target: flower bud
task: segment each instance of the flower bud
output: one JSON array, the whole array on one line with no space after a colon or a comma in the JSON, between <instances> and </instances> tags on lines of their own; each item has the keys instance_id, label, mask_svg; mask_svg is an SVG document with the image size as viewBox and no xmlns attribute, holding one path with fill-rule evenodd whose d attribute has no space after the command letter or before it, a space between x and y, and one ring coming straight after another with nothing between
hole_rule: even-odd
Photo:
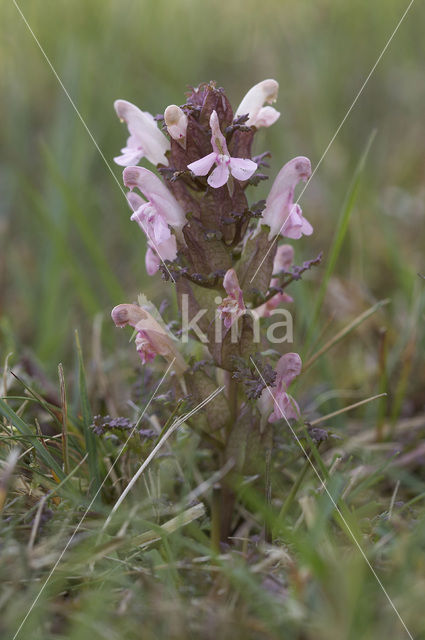
<instances>
[{"instance_id":1,"label":"flower bud","mask_svg":"<svg viewBox=\"0 0 425 640\"><path fill-rule=\"evenodd\" d=\"M181 108L176 105L169 105L164 112L164 119L170 136L181 144L185 149L186 143L186 134L188 122L188 118Z\"/></svg>"}]
</instances>

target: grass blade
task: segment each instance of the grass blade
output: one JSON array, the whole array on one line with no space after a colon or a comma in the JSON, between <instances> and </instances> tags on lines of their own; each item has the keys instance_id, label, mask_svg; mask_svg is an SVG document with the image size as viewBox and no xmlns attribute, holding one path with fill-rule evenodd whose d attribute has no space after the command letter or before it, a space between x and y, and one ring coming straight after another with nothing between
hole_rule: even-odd
<instances>
[{"instance_id":1,"label":"grass blade","mask_svg":"<svg viewBox=\"0 0 425 640\"><path fill-rule=\"evenodd\" d=\"M93 432L90 427L92 423L92 415L87 391L85 371L81 346L78 333L76 330L75 335L77 350L79 370L79 389L82 417L82 422L87 453L88 455L88 462L90 482L90 495L94 495L100 485L100 481L97 452L97 440Z\"/></svg>"}]
</instances>

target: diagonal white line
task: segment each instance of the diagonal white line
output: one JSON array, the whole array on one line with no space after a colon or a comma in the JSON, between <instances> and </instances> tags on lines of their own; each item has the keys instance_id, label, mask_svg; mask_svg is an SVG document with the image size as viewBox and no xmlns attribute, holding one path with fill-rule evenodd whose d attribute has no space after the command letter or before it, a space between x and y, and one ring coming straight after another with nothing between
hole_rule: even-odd
<instances>
[{"instance_id":1,"label":"diagonal white line","mask_svg":"<svg viewBox=\"0 0 425 640\"><path fill-rule=\"evenodd\" d=\"M140 422L174 363L175 357L168 367L139 417L137 421L104 478L73 532L52 568L33 601L28 611L19 626L12 640L16 640L23 626L50 580L52 576L81 526L84 520L94 503L103 487L113 470L129 441L140 423Z\"/></svg>"},{"instance_id":2,"label":"diagonal white line","mask_svg":"<svg viewBox=\"0 0 425 640\"><path fill-rule=\"evenodd\" d=\"M54 75L64 92L90 138L105 164L125 198L126 198L126 193L115 174L110 164L98 144L81 114L54 67L51 61L44 50L16 1L17 0L12 0L16 8L29 31ZM142 221L139 221L146 235L152 243L171 279L175 284L175 280L164 261L153 238L150 237Z\"/></svg>"},{"instance_id":3,"label":"diagonal white line","mask_svg":"<svg viewBox=\"0 0 425 640\"><path fill-rule=\"evenodd\" d=\"M334 141L360 97L363 91L393 39L415 0L410 0L408 5L388 40L366 78L345 115L338 126L335 132L314 169L310 177L303 188L284 221L278 233L273 240L270 245L261 262L250 281L250 284L254 279L278 238L291 214L292 210L299 202L301 198L323 161Z\"/></svg>"},{"instance_id":4,"label":"diagonal white line","mask_svg":"<svg viewBox=\"0 0 425 640\"><path fill-rule=\"evenodd\" d=\"M354 534L348 524L340 509L334 499L305 449L291 425L284 412L277 401L270 388L265 381L253 358L250 356L251 361L254 365L261 379L271 396L280 413L285 420L292 434L318 479L322 487L328 496L350 535L380 587L405 630L411 640L414 640L404 621L380 579Z\"/></svg>"},{"instance_id":5,"label":"diagonal white line","mask_svg":"<svg viewBox=\"0 0 425 640\"><path fill-rule=\"evenodd\" d=\"M216 397L220 393L224 390L225 386L221 386L213 392L193 409L186 414L175 420L161 438L135 474L122 493L113 507L106 521L102 528L102 531L106 529L114 514L122 503L140 476L144 471L159 450L177 428Z\"/></svg>"}]
</instances>

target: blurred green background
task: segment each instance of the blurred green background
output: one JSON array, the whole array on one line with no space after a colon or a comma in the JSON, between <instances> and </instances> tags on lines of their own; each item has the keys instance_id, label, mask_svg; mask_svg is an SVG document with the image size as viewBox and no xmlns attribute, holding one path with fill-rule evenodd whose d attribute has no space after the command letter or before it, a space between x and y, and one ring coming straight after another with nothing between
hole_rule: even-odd
<instances>
[{"instance_id":1,"label":"blurred green background","mask_svg":"<svg viewBox=\"0 0 425 640\"><path fill-rule=\"evenodd\" d=\"M271 177L290 157L308 155L314 168L406 7L406 0L283 1L223 0L200 3L193 0L22 0L18 4L120 182L121 170L112 160L127 137L125 127L118 122L112 107L115 98L124 98L155 114L171 103L182 103L188 86L213 79L225 88L235 107L249 86L271 76L281 83L277 107L283 114L277 125L257 135L257 152L269 149L273 154ZM69 362L74 348L73 329L79 328L87 345L96 314L105 318L103 341L113 350L119 339L107 315L114 304L134 300L141 290L158 303L172 291L158 276L147 278L144 265L145 238L132 222L122 194L11 0L1 3L0 75L2 110L1 144L0 295L1 334L5 354L14 351L12 362L30 350L48 371L55 372L58 361ZM327 255L354 169L373 130L378 130L367 161L343 248L331 280L320 318L320 327L336 314L336 322L348 320L379 299L389 297L393 300L380 321L391 330L395 364L422 322L423 283L416 274L424 269L425 124L424 39L425 4L416 1L301 200L305 215L315 227L314 237L296 242L297 262L316 255L322 248ZM323 266L290 292L296 297L296 346L300 351L323 270ZM350 357L347 384L367 382L368 337L356 337ZM329 383L347 369L347 361L336 358L329 372ZM262 184L251 196L254 201L265 195L267 185ZM412 398L418 388L413 381Z\"/></svg>"}]
</instances>

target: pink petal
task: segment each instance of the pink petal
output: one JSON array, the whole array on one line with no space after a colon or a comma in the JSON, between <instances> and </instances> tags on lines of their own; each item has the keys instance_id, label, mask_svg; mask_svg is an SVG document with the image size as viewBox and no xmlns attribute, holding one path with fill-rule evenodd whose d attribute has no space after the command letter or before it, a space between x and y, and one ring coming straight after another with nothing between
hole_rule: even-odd
<instances>
[{"instance_id":1,"label":"pink petal","mask_svg":"<svg viewBox=\"0 0 425 640\"><path fill-rule=\"evenodd\" d=\"M282 196L286 197L288 201L292 201L293 192L297 184L301 180L305 182L309 179L311 172L311 164L308 158L300 156L293 159L284 165L276 177L269 195L270 198L282 198Z\"/></svg>"},{"instance_id":2,"label":"pink petal","mask_svg":"<svg viewBox=\"0 0 425 640\"><path fill-rule=\"evenodd\" d=\"M223 286L226 291L228 295L236 298L239 296L239 292L241 291L237 275L235 269L231 269L227 270L223 280Z\"/></svg>"},{"instance_id":3,"label":"pink petal","mask_svg":"<svg viewBox=\"0 0 425 640\"><path fill-rule=\"evenodd\" d=\"M210 186L214 188L219 188L226 184L228 180L229 176L229 167L227 163L222 161L217 164L217 166L208 178L207 181Z\"/></svg>"},{"instance_id":4,"label":"pink petal","mask_svg":"<svg viewBox=\"0 0 425 640\"><path fill-rule=\"evenodd\" d=\"M188 165L187 164L188 169L198 176L205 176L210 170L216 161L217 155L214 151L206 156Z\"/></svg>"},{"instance_id":5,"label":"pink petal","mask_svg":"<svg viewBox=\"0 0 425 640\"><path fill-rule=\"evenodd\" d=\"M302 366L302 362L299 354L295 353L287 353L280 358L276 366L277 378L277 383L283 382L284 385L287 386L292 382L294 378L298 376L301 372Z\"/></svg>"},{"instance_id":6,"label":"pink petal","mask_svg":"<svg viewBox=\"0 0 425 640\"><path fill-rule=\"evenodd\" d=\"M114 158L115 163L121 166L127 166L137 164L144 155L144 152L142 147L135 136L130 136L127 141L127 146L121 149L122 155Z\"/></svg>"},{"instance_id":7,"label":"pink petal","mask_svg":"<svg viewBox=\"0 0 425 640\"><path fill-rule=\"evenodd\" d=\"M243 299L243 294L239 284L238 278L235 270L233 268L226 271L223 281L223 287L228 295L218 307L219 312L223 318L225 327L228 328L232 325L234 321L246 312L246 308Z\"/></svg>"},{"instance_id":8,"label":"pink petal","mask_svg":"<svg viewBox=\"0 0 425 640\"><path fill-rule=\"evenodd\" d=\"M311 224L303 217L302 220L302 231L303 235L307 235L308 236L312 234L313 232L313 228Z\"/></svg>"},{"instance_id":9,"label":"pink petal","mask_svg":"<svg viewBox=\"0 0 425 640\"><path fill-rule=\"evenodd\" d=\"M288 244L283 244L285 245L280 245L277 249L273 264L273 273L276 274L284 270L288 271L293 263L294 257L294 250L292 246Z\"/></svg>"},{"instance_id":10,"label":"pink petal","mask_svg":"<svg viewBox=\"0 0 425 640\"><path fill-rule=\"evenodd\" d=\"M266 106L261 108L251 124L257 128L264 127L268 127L275 123L280 116L280 112L270 106Z\"/></svg>"},{"instance_id":11,"label":"pink petal","mask_svg":"<svg viewBox=\"0 0 425 640\"><path fill-rule=\"evenodd\" d=\"M157 353L149 339L149 335L144 331L139 331L136 336L135 342L137 350L142 361L142 365L152 361L156 357Z\"/></svg>"},{"instance_id":12,"label":"pink petal","mask_svg":"<svg viewBox=\"0 0 425 640\"><path fill-rule=\"evenodd\" d=\"M141 196L134 192L131 191L126 194L127 200L130 206L130 207L133 211L137 211L142 205L146 203L146 202Z\"/></svg>"},{"instance_id":13,"label":"pink petal","mask_svg":"<svg viewBox=\"0 0 425 640\"><path fill-rule=\"evenodd\" d=\"M302 237L302 233L303 221L301 208L297 205L293 205L291 209L289 214L284 221L281 230L281 234L286 237L293 239L298 239Z\"/></svg>"},{"instance_id":14,"label":"pink petal","mask_svg":"<svg viewBox=\"0 0 425 640\"><path fill-rule=\"evenodd\" d=\"M243 181L249 179L257 169L257 164L250 159L234 158L230 158L230 170L234 178Z\"/></svg>"},{"instance_id":15,"label":"pink petal","mask_svg":"<svg viewBox=\"0 0 425 640\"><path fill-rule=\"evenodd\" d=\"M313 227L303 216L302 211L299 205L295 204L292 208L290 213L285 222L281 230L281 234L286 237L293 239L298 239L302 237L302 235L311 235L313 231Z\"/></svg>"},{"instance_id":16,"label":"pink petal","mask_svg":"<svg viewBox=\"0 0 425 640\"><path fill-rule=\"evenodd\" d=\"M149 246L148 246L145 257L145 264L148 275L154 275L159 269L161 263L160 259L154 250Z\"/></svg>"},{"instance_id":17,"label":"pink petal","mask_svg":"<svg viewBox=\"0 0 425 640\"><path fill-rule=\"evenodd\" d=\"M211 112L210 121L210 125L212 133L211 138L211 142L213 149L216 154L229 155L227 144L224 136L221 131L218 116L215 110Z\"/></svg>"},{"instance_id":18,"label":"pink petal","mask_svg":"<svg viewBox=\"0 0 425 640\"><path fill-rule=\"evenodd\" d=\"M156 244L162 243L168 240L171 236L171 232L167 224L161 215L159 215L154 207L150 206L149 210L149 228L151 232L152 238Z\"/></svg>"},{"instance_id":19,"label":"pink petal","mask_svg":"<svg viewBox=\"0 0 425 640\"><path fill-rule=\"evenodd\" d=\"M269 422L272 423L282 419L299 419L300 415L299 407L295 400L291 396L285 392L280 393L282 394L274 394L275 400L273 413L269 416Z\"/></svg>"},{"instance_id":20,"label":"pink petal","mask_svg":"<svg viewBox=\"0 0 425 640\"><path fill-rule=\"evenodd\" d=\"M170 235L167 239L158 244L157 247L158 252L163 260L168 260L172 261L176 259L177 255L177 247L176 238L174 235Z\"/></svg>"}]
</instances>

